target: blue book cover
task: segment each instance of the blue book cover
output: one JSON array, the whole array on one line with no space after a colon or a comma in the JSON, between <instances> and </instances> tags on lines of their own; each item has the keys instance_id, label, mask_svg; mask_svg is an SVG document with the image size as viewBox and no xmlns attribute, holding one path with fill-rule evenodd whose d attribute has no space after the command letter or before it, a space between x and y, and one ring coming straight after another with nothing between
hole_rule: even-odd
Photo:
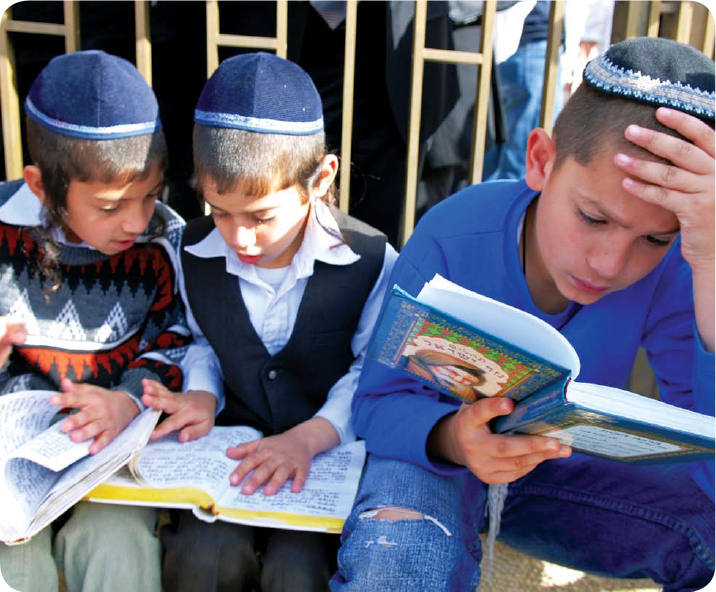
<instances>
[{"instance_id":1,"label":"blue book cover","mask_svg":"<svg viewBox=\"0 0 716 592\"><path fill-rule=\"evenodd\" d=\"M555 329L529 314L473 293L438 277L435 290L421 293L416 300L396 285L389 295L369 348L368 357L408 374L439 391L469 404L485 397L511 397L517 404L509 416L497 418L492 424L495 432L539 434L557 438L575 450L620 461L636 463L657 462L714 457L714 419L630 392L600 385L579 383L573 379L578 371L578 361L569 368L551 361L516 344L509 327L532 324L551 340L549 349L564 361L577 358L573 348ZM441 291L455 290L457 299L442 298ZM448 311L435 305L456 302L461 304ZM493 332L482 330L481 314ZM471 315L464 311L472 305L481 312ZM543 340L525 339L525 343L543 343Z\"/></svg>"}]
</instances>

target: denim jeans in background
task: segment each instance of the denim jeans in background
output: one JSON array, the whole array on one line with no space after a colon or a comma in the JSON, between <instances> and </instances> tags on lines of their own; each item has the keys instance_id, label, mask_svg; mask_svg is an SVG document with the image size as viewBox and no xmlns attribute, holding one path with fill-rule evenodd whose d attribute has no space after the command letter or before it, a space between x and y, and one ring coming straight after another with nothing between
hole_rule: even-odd
<instances>
[{"instance_id":1,"label":"denim jeans in background","mask_svg":"<svg viewBox=\"0 0 716 592\"><path fill-rule=\"evenodd\" d=\"M546 60L547 40L522 43L513 55L499 66L500 91L508 135L507 142L495 145L485 156L483 170L483 180L508 179L522 179L525 175L525 160L527 145L527 139L531 130L540 125L540 117L544 71ZM562 108L563 100L558 69L557 86L555 94L554 118Z\"/></svg>"},{"instance_id":2,"label":"denim jeans in background","mask_svg":"<svg viewBox=\"0 0 716 592\"><path fill-rule=\"evenodd\" d=\"M571 458L547 461L511 485L501 520L500 539L515 548L545 560L600 575L615 577L650 578L664 586L664 592L700 590L710 582L714 572L714 504L691 479L689 463L634 466L575 453ZM407 463L370 456L351 516L347 519L338 556L338 572L331 581L333 592L472 591L479 581L481 552L478 531L487 529L484 513L486 486L467 472L449 477L439 476ZM388 506L408 508L422 513L426 520L376 521L369 511Z\"/></svg>"}]
</instances>

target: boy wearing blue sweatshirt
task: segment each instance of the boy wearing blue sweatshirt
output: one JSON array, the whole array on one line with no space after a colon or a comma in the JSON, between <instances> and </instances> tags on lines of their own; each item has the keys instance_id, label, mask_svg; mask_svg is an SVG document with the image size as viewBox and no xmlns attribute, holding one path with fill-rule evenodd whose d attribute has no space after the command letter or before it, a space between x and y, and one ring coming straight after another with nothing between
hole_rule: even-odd
<instances>
[{"instance_id":1,"label":"boy wearing blue sweatshirt","mask_svg":"<svg viewBox=\"0 0 716 592\"><path fill-rule=\"evenodd\" d=\"M552 324L573 344L582 362L580 380L618 387L625 386L638 347L645 347L659 384L662 401L714 415L714 62L691 47L670 40L641 38L618 43L585 68L584 82L560 114L552 138L542 129L533 130L528 140L526 180L489 183L470 187L439 204L422 219L397 261L390 282L414 295L437 273L463 286L526 311ZM344 530L332 590L474 590L480 579L481 548L478 532L485 529L488 492L507 488L499 534L510 545L537 557L574 568L617 577L651 577L668 592L701 589L714 575L713 461L639 467L575 453L554 439L538 436L492 434L488 421L513 410L511 400L486 398L465 406L377 362L366 360L352 407L355 432L366 439L369 458L355 506ZM494 524L500 519L500 504L489 504Z\"/></svg>"}]
</instances>

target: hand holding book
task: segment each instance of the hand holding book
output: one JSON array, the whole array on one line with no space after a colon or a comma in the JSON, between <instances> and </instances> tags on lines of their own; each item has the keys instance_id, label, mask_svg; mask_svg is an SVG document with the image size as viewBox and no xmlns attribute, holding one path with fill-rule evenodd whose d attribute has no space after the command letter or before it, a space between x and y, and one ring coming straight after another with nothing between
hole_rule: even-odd
<instances>
[{"instance_id":1,"label":"hand holding book","mask_svg":"<svg viewBox=\"0 0 716 592\"><path fill-rule=\"evenodd\" d=\"M463 404L456 413L447 416L439 421L431 433L428 442L428 449L431 456L460 465L465 466L482 481L489 484L509 483L527 474L540 463L550 459L570 456L571 448L560 443L558 439L535 435L506 435L493 433L490 428L490 422L500 416L509 414L513 410L514 404L509 398L481 398L473 404Z\"/></svg>"},{"instance_id":2,"label":"hand holding book","mask_svg":"<svg viewBox=\"0 0 716 592\"><path fill-rule=\"evenodd\" d=\"M488 423L496 434L531 434L554 438L575 450L626 462L660 462L712 458L714 449L714 418L612 387L575 381L580 369L580 361L574 349L562 334L540 319L525 312L477 294L436 275L414 299L396 286L390 294L367 355L388 366L405 372L436 390L472 404L476 409L468 413L464 408L443 422L458 422L458 430L447 430L439 424L432 441L450 458L462 456L466 449L479 454L475 441ZM486 437L484 446L512 462L512 472L542 461L547 440L526 439L523 443L533 447L530 453L526 447L520 455L520 442L516 440L514 451L506 441ZM478 469L488 475L505 470L503 462L495 472L492 461L485 460ZM507 397L516 402L512 412L500 411L498 398ZM463 436L473 428L479 435ZM483 403L492 399L497 407ZM469 371L477 380L465 376Z\"/></svg>"}]
</instances>

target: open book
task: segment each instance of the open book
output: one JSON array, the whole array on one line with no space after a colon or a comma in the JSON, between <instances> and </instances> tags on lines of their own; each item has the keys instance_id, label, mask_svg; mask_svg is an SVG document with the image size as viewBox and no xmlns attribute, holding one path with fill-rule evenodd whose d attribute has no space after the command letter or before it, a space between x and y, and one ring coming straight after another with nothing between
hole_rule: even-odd
<instances>
[{"instance_id":1,"label":"open book","mask_svg":"<svg viewBox=\"0 0 716 592\"><path fill-rule=\"evenodd\" d=\"M259 438L263 434L247 426L223 427L215 426L207 436L185 443L178 443L176 432L150 443L126 467L86 496L90 501L191 509L198 518L211 522L218 519L236 523L287 529L340 532L353 504L365 458L365 448L363 441L342 445L314 457L303 491L292 494L289 481L274 496L264 496L262 487L252 495L242 495L240 486L231 486L229 476L239 463L226 455L227 448Z\"/></svg>"},{"instance_id":2,"label":"open book","mask_svg":"<svg viewBox=\"0 0 716 592\"><path fill-rule=\"evenodd\" d=\"M24 391L0 396L0 532L0 540L10 544L23 542L31 537L80 500L85 494L127 462L131 456L145 445L159 417L159 411L145 410L106 447L95 455L89 455L90 440L76 444L60 429L61 421L52 422L58 414L59 409L49 403L50 397L57 393L50 391Z\"/></svg>"},{"instance_id":3,"label":"open book","mask_svg":"<svg viewBox=\"0 0 716 592\"><path fill-rule=\"evenodd\" d=\"M554 437L578 451L628 462L648 462L703 458L714 458L714 418L683 409L620 389L576 381L580 367L579 357L567 339L547 323L528 313L460 287L436 274L415 299L396 286L390 294L369 349L368 356L391 367L403 370L440 391L470 403L484 397L507 396L517 402L511 415L495 419L493 429L500 433L529 433Z\"/></svg>"}]
</instances>

